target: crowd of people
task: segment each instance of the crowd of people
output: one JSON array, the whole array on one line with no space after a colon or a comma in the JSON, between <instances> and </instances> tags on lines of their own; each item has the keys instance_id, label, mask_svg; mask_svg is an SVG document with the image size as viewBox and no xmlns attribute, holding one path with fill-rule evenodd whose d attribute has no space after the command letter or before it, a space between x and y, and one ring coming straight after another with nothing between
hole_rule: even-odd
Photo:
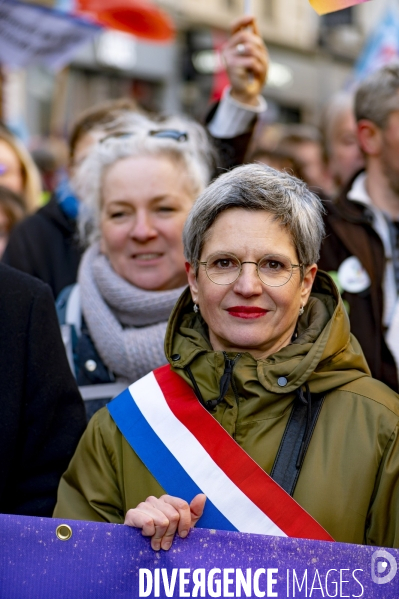
<instances>
[{"instance_id":1,"label":"crowd of people","mask_svg":"<svg viewBox=\"0 0 399 599\"><path fill-rule=\"evenodd\" d=\"M43 206L39 171L26 151L5 126L0 132L0 316L2 335L0 350L2 419L0 505L1 512L120 523L141 528L155 550L170 548L175 533L182 537L211 510L212 479L194 497L174 492L173 470L152 469L124 428L134 412L119 413L119 397L144 398L145 414L162 410L151 385L162 380L174 397L182 396L205 410L247 455L337 541L399 548L399 161L399 66L385 66L360 83L354 94L339 93L325 109L320 129L305 124L259 126L265 102L261 94L267 78L268 56L253 17L243 17L235 23L223 53L230 84L204 126L186 117L149 114L127 98L93 107L78 118L70 134L68 172L60 177L49 201Z\"/></svg>"}]
</instances>

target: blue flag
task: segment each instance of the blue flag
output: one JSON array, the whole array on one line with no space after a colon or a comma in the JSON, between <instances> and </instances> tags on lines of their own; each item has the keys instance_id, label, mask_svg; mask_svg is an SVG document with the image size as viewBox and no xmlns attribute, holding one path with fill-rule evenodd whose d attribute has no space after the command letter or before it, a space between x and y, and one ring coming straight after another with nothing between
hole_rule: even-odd
<instances>
[{"instance_id":1,"label":"blue flag","mask_svg":"<svg viewBox=\"0 0 399 599\"><path fill-rule=\"evenodd\" d=\"M364 79L367 75L392 62L399 61L399 9L396 3L391 2L383 17L372 32L355 66L355 71L354 76L357 81Z\"/></svg>"}]
</instances>

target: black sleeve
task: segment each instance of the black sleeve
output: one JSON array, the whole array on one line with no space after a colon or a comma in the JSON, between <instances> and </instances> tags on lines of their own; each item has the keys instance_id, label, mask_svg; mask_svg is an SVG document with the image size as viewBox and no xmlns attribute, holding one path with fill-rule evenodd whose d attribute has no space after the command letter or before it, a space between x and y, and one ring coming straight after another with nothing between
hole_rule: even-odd
<instances>
[{"instance_id":1,"label":"black sleeve","mask_svg":"<svg viewBox=\"0 0 399 599\"><path fill-rule=\"evenodd\" d=\"M34 280L34 291L27 316L26 331L17 325L14 344L25 344L24 350L17 353L22 364L10 364L9 378L6 391L15 388L15 404L19 403L17 415L17 405L5 406L14 421L14 438L8 438L8 446L15 449L8 457L12 465L7 472L7 483L0 498L1 511L20 514L51 517L56 501L57 488L61 476L66 469L86 425L84 406L68 364L58 324L52 295L48 286ZM8 403L12 400L12 394L8 393ZM19 380L12 379L19 372Z\"/></svg>"},{"instance_id":2,"label":"black sleeve","mask_svg":"<svg viewBox=\"0 0 399 599\"><path fill-rule=\"evenodd\" d=\"M240 165L244 163L246 155L256 123L256 117L255 115L249 131L232 138L216 138L210 135L211 138L218 152L218 162L216 165L215 177L221 174L226 170ZM217 109L218 103L211 108L205 120L207 125L212 119Z\"/></svg>"},{"instance_id":3,"label":"black sleeve","mask_svg":"<svg viewBox=\"0 0 399 599\"><path fill-rule=\"evenodd\" d=\"M329 272L336 272L343 261L351 255L345 243L343 243L341 236L337 234L336 229L337 225L333 226L335 222L344 222L339 212L333 202L319 195L323 202L323 206L325 210L324 221L325 231L320 250L320 258L318 264L319 269Z\"/></svg>"},{"instance_id":4,"label":"black sleeve","mask_svg":"<svg viewBox=\"0 0 399 599\"><path fill-rule=\"evenodd\" d=\"M29 235L29 231L24 220L12 230L8 243L1 259L4 264L6 264L33 276L39 277L40 273L36 263L36 252L35 247Z\"/></svg>"},{"instance_id":5,"label":"black sleeve","mask_svg":"<svg viewBox=\"0 0 399 599\"><path fill-rule=\"evenodd\" d=\"M16 225L11 232L8 244L2 258L3 263L35 277L48 284L52 289L54 298L58 297L59 293L67 286L75 283L82 250L77 240L76 231L76 223L67 219L60 209L55 199L53 197L48 204Z\"/></svg>"}]
</instances>

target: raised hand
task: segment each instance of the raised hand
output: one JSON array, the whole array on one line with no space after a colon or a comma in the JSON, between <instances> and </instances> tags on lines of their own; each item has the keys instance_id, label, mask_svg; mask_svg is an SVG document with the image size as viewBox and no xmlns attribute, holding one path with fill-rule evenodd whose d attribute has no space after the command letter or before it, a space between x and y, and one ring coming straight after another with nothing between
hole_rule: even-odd
<instances>
[{"instance_id":1,"label":"raised hand","mask_svg":"<svg viewBox=\"0 0 399 599\"><path fill-rule=\"evenodd\" d=\"M244 104L254 105L258 104L258 96L266 82L269 60L266 47L260 35L255 18L252 16L242 16L233 23L231 31L232 35L224 47L222 53L228 75L231 85L231 96L238 101Z\"/></svg>"}]
</instances>

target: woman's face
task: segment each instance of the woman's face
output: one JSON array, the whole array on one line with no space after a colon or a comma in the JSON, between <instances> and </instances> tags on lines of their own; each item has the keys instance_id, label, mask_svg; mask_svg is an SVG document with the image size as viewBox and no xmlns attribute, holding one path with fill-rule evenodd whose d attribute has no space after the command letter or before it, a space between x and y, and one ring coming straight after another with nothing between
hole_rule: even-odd
<instances>
[{"instance_id":1,"label":"woman's face","mask_svg":"<svg viewBox=\"0 0 399 599\"><path fill-rule=\"evenodd\" d=\"M103 203L101 213L101 250L108 257L113 268L119 275L137 287L148 290L163 290L174 289L187 283L183 251L182 236L183 227L194 198L191 192L187 174L180 164L174 164L168 157L131 157L119 160L108 168L103 179Z\"/></svg>"},{"instance_id":2,"label":"woman's face","mask_svg":"<svg viewBox=\"0 0 399 599\"><path fill-rule=\"evenodd\" d=\"M21 165L18 156L10 145L5 141L0 139L0 184L10 189L16 193L22 194L24 191L24 183Z\"/></svg>"},{"instance_id":3,"label":"woman's face","mask_svg":"<svg viewBox=\"0 0 399 599\"><path fill-rule=\"evenodd\" d=\"M290 343L297 321L300 307L306 305L317 269L315 264L306 269L304 279L301 283L299 268L294 269L291 279L285 284L279 287L270 287L261 282L257 274L255 264L243 264L241 274L237 280L229 285L217 285L208 278L204 266L200 265L197 277L192 266L186 264L193 301L199 305L200 312L208 326L211 344L215 350L234 351L249 351L256 359L267 357ZM298 264L298 258L289 232L277 222L273 221L273 217L270 213L261 211L249 211L235 207L224 212L218 217L209 231L201 256L201 261L206 261L209 256L217 252L227 252L235 255L242 261L258 262L260 258L268 254L277 254L287 257L292 264Z\"/></svg>"}]
</instances>

